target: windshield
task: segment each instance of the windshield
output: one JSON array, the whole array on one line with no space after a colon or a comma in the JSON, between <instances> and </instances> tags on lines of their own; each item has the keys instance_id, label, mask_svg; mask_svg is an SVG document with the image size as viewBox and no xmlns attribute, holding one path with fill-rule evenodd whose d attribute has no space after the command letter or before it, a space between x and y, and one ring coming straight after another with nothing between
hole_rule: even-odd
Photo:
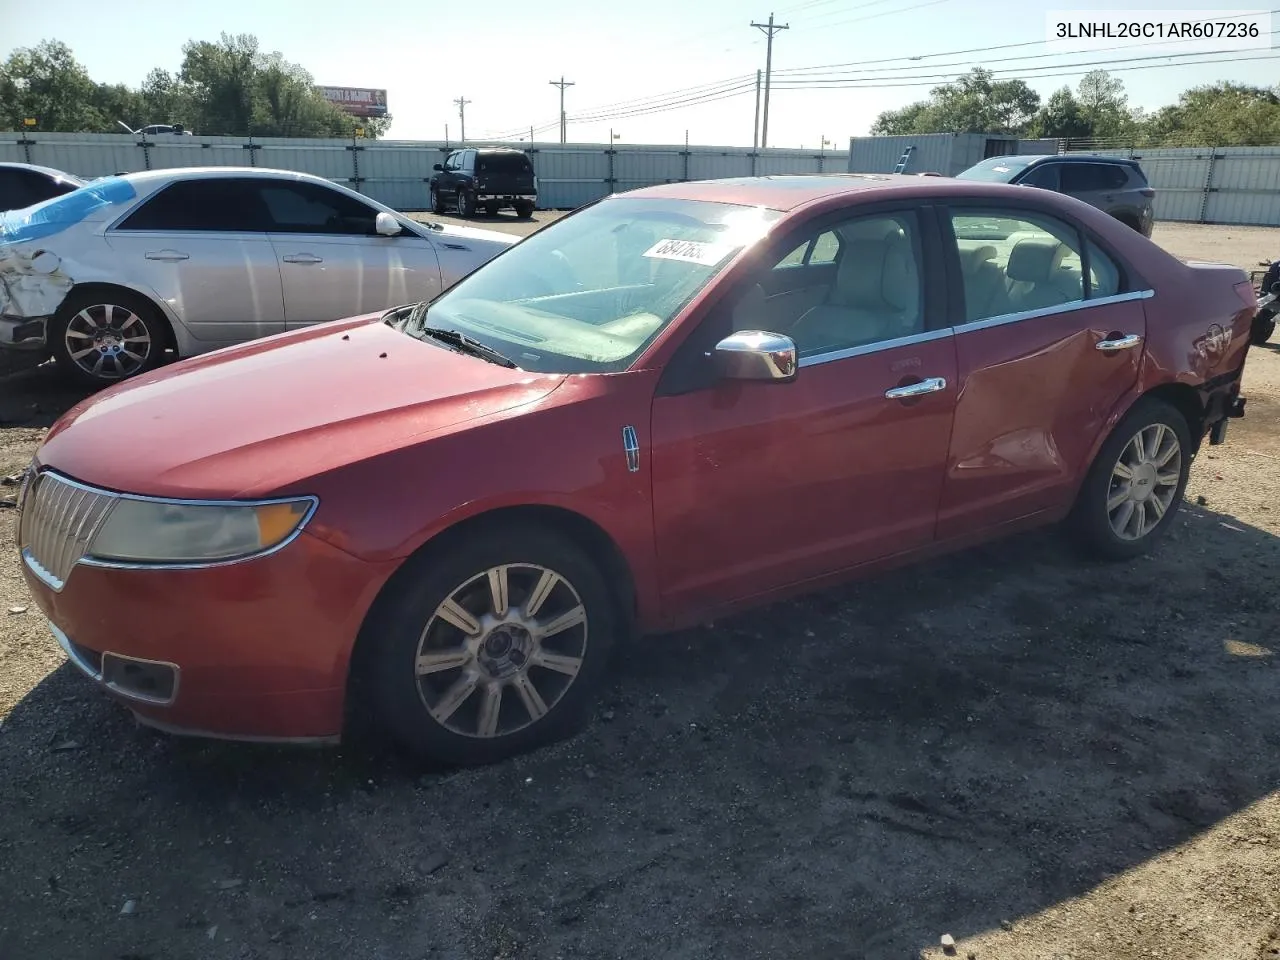
<instances>
[{"instance_id":1,"label":"windshield","mask_svg":"<svg viewBox=\"0 0 1280 960\"><path fill-rule=\"evenodd\" d=\"M416 335L426 328L455 330L502 354L522 369L542 373L616 372L625 369L740 250L758 240L781 214L768 209L698 201L617 197L598 203L536 232L459 282L418 315L404 332Z\"/></svg>"},{"instance_id":2,"label":"windshield","mask_svg":"<svg viewBox=\"0 0 1280 960\"><path fill-rule=\"evenodd\" d=\"M970 168L956 175L956 179L962 179L992 182L1008 182L1016 175L1030 165L1032 158L994 157L982 161Z\"/></svg>"}]
</instances>

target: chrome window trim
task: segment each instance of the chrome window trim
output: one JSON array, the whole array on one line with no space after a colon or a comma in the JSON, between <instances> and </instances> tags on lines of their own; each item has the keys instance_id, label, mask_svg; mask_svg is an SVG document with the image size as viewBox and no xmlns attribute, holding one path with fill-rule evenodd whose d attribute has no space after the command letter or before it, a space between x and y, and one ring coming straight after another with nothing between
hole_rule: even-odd
<instances>
[{"instance_id":1,"label":"chrome window trim","mask_svg":"<svg viewBox=\"0 0 1280 960\"><path fill-rule=\"evenodd\" d=\"M1049 316L1074 312L1084 309L1151 298L1155 290L1147 289L1104 297L1077 301L1034 310L1002 315L962 324L954 328L957 334Z\"/></svg>"},{"instance_id":2,"label":"chrome window trim","mask_svg":"<svg viewBox=\"0 0 1280 960\"><path fill-rule=\"evenodd\" d=\"M303 518L292 533L277 544L260 551L236 557L204 561L153 561L149 562L116 560L99 558L87 554L76 561L71 570L80 565L109 569L170 571L175 570L194 570L229 566L266 557L284 549L300 536L318 510L319 498L314 495L236 500L232 499L192 499L154 496L113 491L77 481L53 469L43 468L37 474L49 473L61 482L82 490L118 501L125 500L180 506L253 507L306 501L310 504ZM51 582L50 576L24 546L21 551L24 561L29 569L55 592L61 592L68 580Z\"/></svg>"},{"instance_id":3,"label":"chrome window trim","mask_svg":"<svg viewBox=\"0 0 1280 960\"><path fill-rule=\"evenodd\" d=\"M1152 288L1094 299L1083 300L1041 309L1001 315L986 319L850 348L811 355L800 359L798 365L802 368L875 353L896 348L929 342L946 337L999 326L1096 307L1152 298L1155 292Z\"/></svg>"},{"instance_id":4,"label":"chrome window trim","mask_svg":"<svg viewBox=\"0 0 1280 960\"><path fill-rule=\"evenodd\" d=\"M903 346L908 346L940 339L953 335L955 329L949 327L839 350L822 353L800 358L797 364L800 368L857 357Z\"/></svg>"}]
</instances>

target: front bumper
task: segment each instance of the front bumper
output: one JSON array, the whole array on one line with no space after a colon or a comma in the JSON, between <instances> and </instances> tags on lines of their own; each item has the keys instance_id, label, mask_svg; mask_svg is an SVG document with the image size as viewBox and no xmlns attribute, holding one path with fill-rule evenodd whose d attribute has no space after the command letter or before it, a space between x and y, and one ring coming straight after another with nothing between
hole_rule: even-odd
<instances>
[{"instance_id":1,"label":"front bumper","mask_svg":"<svg viewBox=\"0 0 1280 960\"><path fill-rule=\"evenodd\" d=\"M74 666L149 725L171 732L238 740L285 742L331 742L341 736L348 664L354 641L366 612L393 566L367 564L304 532L284 550L241 563L197 569L120 569L81 565L74 567L61 590L55 591L24 562L23 573L34 600L49 620L54 635Z\"/></svg>"},{"instance_id":2,"label":"front bumper","mask_svg":"<svg viewBox=\"0 0 1280 960\"><path fill-rule=\"evenodd\" d=\"M0 348L28 351L40 350L46 348L49 317L17 317L6 315L0 315Z\"/></svg>"}]
</instances>

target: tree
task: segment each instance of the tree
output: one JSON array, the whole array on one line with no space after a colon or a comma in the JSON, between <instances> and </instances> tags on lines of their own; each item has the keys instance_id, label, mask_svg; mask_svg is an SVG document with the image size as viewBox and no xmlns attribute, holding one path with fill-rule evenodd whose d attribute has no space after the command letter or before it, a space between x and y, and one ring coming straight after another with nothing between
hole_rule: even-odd
<instances>
[{"instance_id":1,"label":"tree","mask_svg":"<svg viewBox=\"0 0 1280 960\"><path fill-rule=\"evenodd\" d=\"M49 131L78 131L99 129L101 120L92 103L95 87L86 70L75 58L68 46L60 41L46 40L34 47L15 49L0 67L0 124L6 129L21 129L25 118L35 118L38 129Z\"/></svg>"},{"instance_id":2,"label":"tree","mask_svg":"<svg viewBox=\"0 0 1280 960\"><path fill-rule=\"evenodd\" d=\"M1036 138L1084 138L1090 135L1091 129L1083 114L1081 106L1070 89L1064 86L1050 96L1045 105L1037 114L1030 126L1029 134Z\"/></svg>"},{"instance_id":3,"label":"tree","mask_svg":"<svg viewBox=\"0 0 1280 960\"><path fill-rule=\"evenodd\" d=\"M1086 74L1078 84L1077 93L1082 115L1089 126L1089 136L1096 139L1119 138L1134 135L1135 127L1128 108L1127 98L1122 81L1112 77L1106 70L1094 70Z\"/></svg>"},{"instance_id":4,"label":"tree","mask_svg":"<svg viewBox=\"0 0 1280 960\"><path fill-rule=\"evenodd\" d=\"M993 81L991 72L982 68L976 68L951 83L932 88L928 99L897 110L881 113L872 128L872 133L923 134L936 132L1020 134L1026 130L1040 106L1040 96L1020 79Z\"/></svg>"},{"instance_id":5,"label":"tree","mask_svg":"<svg viewBox=\"0 0 1280 960\"><path fill-rule=\"evenodd\" d=\"M1280 142L1280 98L1275 90L1225 82L1193 88L1180 95L1178 104L1160 109L1147 124L1147 137L1154 143L1171 142L1175 144L1231 146Z\"/></svg>"}]
</instances>

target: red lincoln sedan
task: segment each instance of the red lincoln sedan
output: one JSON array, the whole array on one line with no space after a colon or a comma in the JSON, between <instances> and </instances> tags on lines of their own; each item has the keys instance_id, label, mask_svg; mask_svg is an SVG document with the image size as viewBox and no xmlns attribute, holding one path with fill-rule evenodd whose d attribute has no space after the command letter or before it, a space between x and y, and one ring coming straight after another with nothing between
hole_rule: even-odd
<instances>
[{"instance_id":1,"label":"red lincoln sedan","mask_svg":"<svg viewBox=\"0 0 1280 960\"><path fill-rule=\"evenodd\" d=\"M1245 402L1238 396L1256 295L1239 268L1181 261L1085 202L1044 191L939 178L851 175L728 180L655 186L592 203L513 246L432 301L295 331L182 362L94 395L51 428L23 482L18 538L29 588L71 661L150 724L166 730L241 739L334 740L357 711L422 756L467 764L493 761L569 734L580 721L615 640L691 624L880 567L1060 520L1100 557L1129 558L1153 546L1178 510L1192 459L1204 439L1219 444Z\"/></svg>"}]
</instances>

